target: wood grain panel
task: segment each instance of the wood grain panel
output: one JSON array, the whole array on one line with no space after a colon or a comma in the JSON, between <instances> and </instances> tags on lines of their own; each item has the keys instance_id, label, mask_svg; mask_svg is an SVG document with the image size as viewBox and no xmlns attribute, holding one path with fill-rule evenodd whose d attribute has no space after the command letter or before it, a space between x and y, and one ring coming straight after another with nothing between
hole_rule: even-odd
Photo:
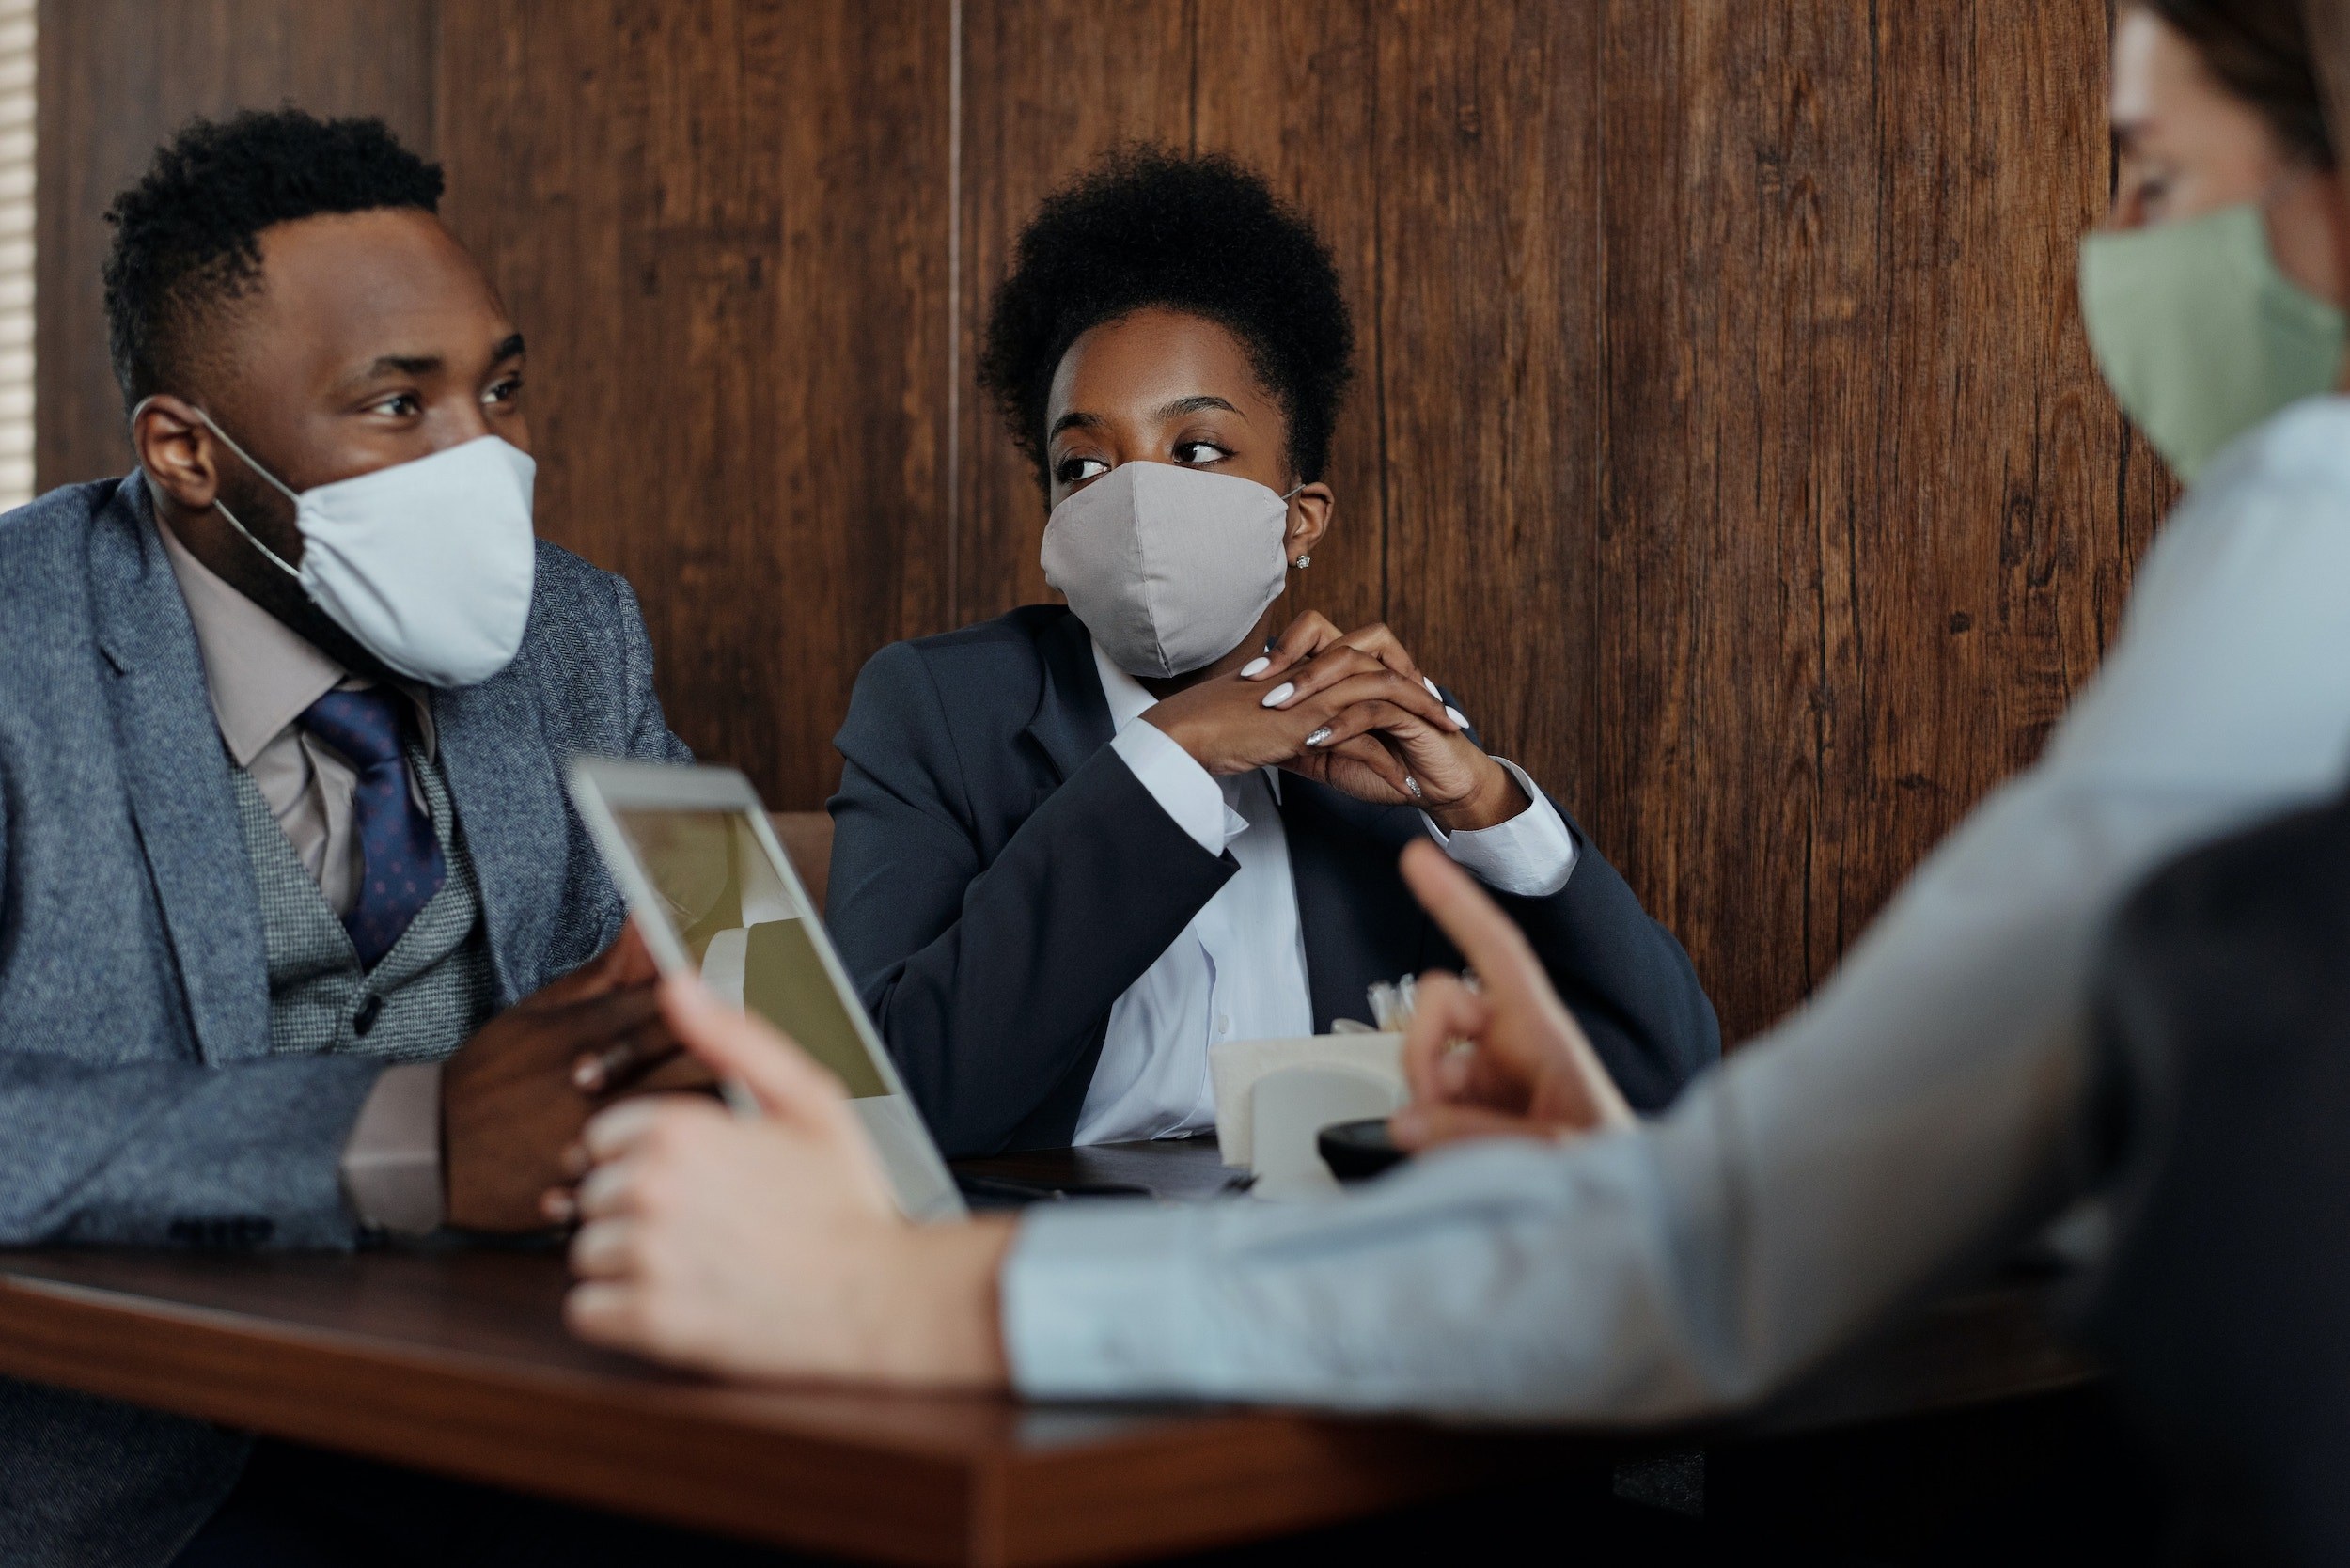
<instances>
[{"instance_id":1,"label":"wood grain panel","mask_svg":"<svg viewBox=\"0 0 2350 1568\"><path fill-rule=\"evenodd\" d=\"M38 489L123 472L130 463L123 407L108 364L100 270L112 236L102 216L117 193L145 171L156 148L190 118L292 103L323 115L379 114L412 146L431 154L433 119L433 0L42 0L38 12L36 472Z\"/></svg>"},{"instance_id":2,"label":"wood grain panel","mask_svg":"<svg viewBox=\"0 0 2350 1568\"><path fill-rule=\"evenodd\" d=\"M967 623L1051 598L1037 559L1047 510L1030 467L1012 447L995 407L980 398L969 371L983 336L989 298L1009 269L1010 248L1043 196L1111 146L1140 139L1187 149L1193 140L1194 0L962 0L963 81L958 274L961 404L955 542L955 619Z\"/></svg>"},{"instance_id":3,"label":"wood grain panel","mask_svg":"<svg viewBox=\"0 0 2350 1568\"><path fill-rule=\"evenodd\" d=\"M1378 128L1374 24L1371 0L1196 0L1195 146L1230 153L1262 171L1276 191L1311 217L1333 251L1358 335L1357 381L1335 431L1327 481L1339 496L1329 530L1293 590L1293 613L1316 608L1345 628L1386 618L1386 506L1381 450L1378 313L1380 207L1372 147Z\"/></svg>"},{"instance_id":4,"label":"wood grain panel","mask_svg":"<svg viewBox=\"0 0 2350 1568\"><path fill-rule=\"evenodd\" d=\"M2317 60L2321 85L2326 95L2328 127L2335 143L2337 155L2350 155L2350 0L2303 0ZM2346 369L2344 386L2350 386L2350 369Z\"/></svg>"},{"instance_id":5,"label":"wood grain panel","mask_svg":"<svg viewBox=\"0 0 2350 1568\"><path fill-rule=\"evenodd\" d=\"M1606 431L1602 422L1598 129L1594 96L1571 86L1594 80L1600 15L1593 7L1405 0L1381 8L1376 73L1380 131L1375 144L1379 285L1373 340L1387 494L1387 615L1421 664L1462 693L1490 748L1522 761L1580 815L1593 808L1591 750L1606 724L1593 706L1597 485Z\"/></svg>"},{"instance_id":6,"label":"wood grain panel","mask_svg":"<svg viewBox=\"0 0 2350 1568\"><path fill-rule=\"evenodd\" d=\"M1338 527L1300 595L1345 622L1383 616L1466 698L1495 745L1553 786L1695 955L1733 1039L1763 1026L1822 976L1935 837L2038 745L2106 646L2134 562L2173 491L2098 386L2073 306L2072 248L2111 178L2099 116L2107 0L1966 0L1924 9L1806 1L1529 0L47 0L42 43L40 474L44 484L119 467L118 420L97 323L98 211L184 112L291 96L325 109L380 109L449 165L451 214L531 335L545 528L638 586L675 724L704 755L746 767L778 808L818 806L838 774L829 744L855 669L879 645L1041 600L1041 498L971 375L988 297L1037 201L1105 147L1129 138L1230 149L1263 168L1331 238L1361 332L1361 383L1337 437Z\"/></svg>"},{"instance_id":7,"label":"wood grain panel","mask_svg":"<svg viewBox=\"0 0 2350 1568\"><path fill-rule=\"evenodd\" d=\"M1597 821L1653 909L1688 941L1734 1039L1766 1024L1821 977L1918 858L1989 784L2033 755L2062 703L2093 666L2163 490L2142 468L2083 351L2069 278L2075 239L2107 188L2100 110L2105 7L2080 3L1885 11L1833 6L1609 8L1604 85L1607 357Z\"/></svg>"},{"instance_id":8,"label":"wood grain panel","mask_svg":"<svg viewBox=\"0 0 2350 1568\"><path fill-rule=\"evenodd\" d=\"M481 0L446 8L440 41L451 224L498 280L531 343L533 416L541 450L540 529L639 586L674 726L700 754L744 768L777 807L819 807L838 777L831 742L857 666L882 642L949 625L944 526L949 39L925 0Z\"/></svg>"}]
</instances>

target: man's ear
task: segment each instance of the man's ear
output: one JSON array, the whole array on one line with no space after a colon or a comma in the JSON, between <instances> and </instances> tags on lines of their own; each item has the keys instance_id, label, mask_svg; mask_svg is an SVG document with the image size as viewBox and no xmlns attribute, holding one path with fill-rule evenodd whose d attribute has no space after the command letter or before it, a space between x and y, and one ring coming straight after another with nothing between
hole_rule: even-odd
<instances>
[{"instance_id":1,"label":"man's ear","mask_svg":"<svg viewBox=\"0 0 2350 1568\"><path fill-rule=\"evenodd\" d=\"M169 394L152 394L132 411L131 439L138 462L152 482L180 507L199 513L212 507L219 492L218 443L204 419L191 403Z\"/></svg>"},{"instance_id":2,"label":"man's ear","mask_svg":"<svg viewBox=\"0 0 2350 1568\"><path fill-rule=\"evenodd\" d=\"M1309 555L1318 548L1328 527L1335 507L1335 494L1326 484L1316 482L1301 488L1291 499L1288 526L1284 546L1285 558L1292 561L1300 555Z\"/></svg>"}]
</instances>

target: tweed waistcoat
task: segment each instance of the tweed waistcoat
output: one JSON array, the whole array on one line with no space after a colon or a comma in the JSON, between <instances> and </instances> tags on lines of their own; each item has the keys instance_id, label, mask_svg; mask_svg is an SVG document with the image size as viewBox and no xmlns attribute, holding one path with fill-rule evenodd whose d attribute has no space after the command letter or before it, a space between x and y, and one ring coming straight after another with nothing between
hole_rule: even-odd
<instances>
[{"instance_id":1,"label":"tweed waistcoat","mask_svg":"<svg viewBox=\"0 0 2350 1568\"><path fill-rule=\"evenodd\" d=\"M451 1054L490 1016L494 1005L494 982L480 915L476 873L460 835L439 767L413 744L407 760L421 787L448 870L443 885L372 971L364 969L345 927L294 852L249 773L231 767L240 826L258 892L268 972L272 1048L276 1055L356 1054L400 1061L439 1059Z\"/></svg>"}]
</instances>

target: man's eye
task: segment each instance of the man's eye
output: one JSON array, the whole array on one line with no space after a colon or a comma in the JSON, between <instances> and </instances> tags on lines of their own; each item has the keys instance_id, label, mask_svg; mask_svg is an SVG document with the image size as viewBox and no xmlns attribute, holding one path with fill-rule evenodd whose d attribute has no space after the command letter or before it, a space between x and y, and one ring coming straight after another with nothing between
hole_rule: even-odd
<instances>
[{"instance_id":1,"label":"man's eye","mask_svg":"<svg viewBox=\"0 0 2350 1568\"><path fill-rule=\"evenodd\" d=\"M509 377L494 384L483 395L482 402L493 405L509 402L519 396L523 384L520 377Z\"/></svg>"},{"instance_id":2,"label":"man's eye","mask_svg":"<svg viewBox=\"0 0 2350 1568\"><path fill-rule=\"evenodd\" d=\"M1063 461L1056 469L1056 478L1064 485L1072 485L1089 480L1109 471L1110 465L1102 460L1090 457L1073 457Z\"/></svg>"},{"instance_id":3,"label":"man's eye","mask_svg":"<svg viewBox=\"0 0 2350 1568\"><path fill-rule=\"evenodd\" d=\"M365 412L395 416L412 416L421 412L421 401L414 393L401 393L389 396L367 406Z\"/></svg>"},{"instance_id":4,"label":"man's eye","mask_svg":"<svg viewBox=\"0 0 2350 1568\"><path fill-rule=\"evenodd\" d=\"M1220 461L1232 455L1230 450L1209 441L1188 441L1177 444L1173 454L1178 463L1189 465L1201 465Z\"/></svg>"}]
</instances>

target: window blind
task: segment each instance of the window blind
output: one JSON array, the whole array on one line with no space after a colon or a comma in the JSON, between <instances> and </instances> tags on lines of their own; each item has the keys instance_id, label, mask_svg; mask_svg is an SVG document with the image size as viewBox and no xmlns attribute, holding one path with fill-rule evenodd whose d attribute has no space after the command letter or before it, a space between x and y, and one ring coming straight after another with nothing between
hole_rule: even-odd
<instances>
[{"instance_id":1,"label":"window blind","mask_svg":"<svg viewBox=\"0 0 2350 1568\"><path fill-rule=\"evenodd\" d=\"M37 0L0 0L0 509L18 505L33 494L35 95Z\"/></svg>"}]
</instances>

